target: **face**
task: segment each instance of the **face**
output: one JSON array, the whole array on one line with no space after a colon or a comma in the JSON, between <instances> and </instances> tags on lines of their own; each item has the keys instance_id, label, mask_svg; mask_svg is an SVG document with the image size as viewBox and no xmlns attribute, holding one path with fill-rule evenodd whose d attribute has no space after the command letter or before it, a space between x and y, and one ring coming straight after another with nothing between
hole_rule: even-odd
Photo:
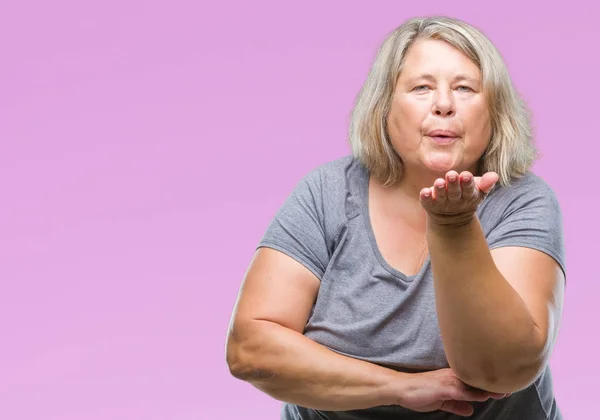
<instances>
[{"instance_id":1,"label":"face","mask_svg":"<svg viewBox=\"0 0 600 420\"><path fill-rule=\"evenodd\" d=\"M490 115L483 90L481 71L469 58L449 44L440 40L419 40L411 46L405 58L405 65L398 79L388 118L388 132L393 146L400 156L407 171L424 169L442 176L449 170L467 170L475 172L479 160L489 143L491 135Z\"/></svg>"}]
</instances>

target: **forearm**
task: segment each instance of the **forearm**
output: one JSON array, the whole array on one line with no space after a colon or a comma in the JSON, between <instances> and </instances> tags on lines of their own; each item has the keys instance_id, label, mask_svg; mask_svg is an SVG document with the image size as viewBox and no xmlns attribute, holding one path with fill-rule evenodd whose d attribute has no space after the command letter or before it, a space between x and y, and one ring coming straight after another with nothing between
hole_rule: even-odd
<instances>
[{"instance_id":1,"label":"forearm","mask_svg":"<svg viewBox=\"0 0 600 420\"><path fill-rule=\"evenodd\" d=\"M478 218L474 216L471 222L459 227L447 227L429 223L427 233L433 271L437 313L446 352L450 364L464 381L476 387L498 392L510 392L526 386L537 373L542 349L539 332L524 302L495 266Z\"/></svg>"},{"instance_id":2,"label":"forearm","mask_svg":"<svg viewBox=\"0 0 600 420\"><path fill-rule=\"evenodd\" d=\"M343 410L362 409L375 406L397 404L403 377L409 375L335 353L295 331L267 321L252 321L255 325L244 327L245 340L239 338L239 344L228 346L232 353L231 358L232 373L237 377L248 382L277 400L293 403L305 407L324 410ZM231 340L237 340L235 330Z\"/></svg>"}]
</instances>

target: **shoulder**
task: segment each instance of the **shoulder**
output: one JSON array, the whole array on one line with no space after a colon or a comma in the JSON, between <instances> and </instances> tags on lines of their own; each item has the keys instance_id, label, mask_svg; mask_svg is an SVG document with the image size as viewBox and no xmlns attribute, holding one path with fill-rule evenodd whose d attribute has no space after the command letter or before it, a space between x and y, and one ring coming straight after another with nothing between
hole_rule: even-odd
<instances>
[{"instance_id":1,"label":"shoulder","mask_svg":"<svg viewBox=\"0 0 600 420\"><path fill-rule=\"evenodd\" d=\"M557 196L551 186L539 176L529 173L519 178L514 180L507 186L500 187L492 191L484 201L478 211L490 249L498 248L504 246L518 246L532 248L544 252L552 257L557 261L564 272L566 272L566 262L564 244L563 219L561 210Z\"/></svg>"},{"instance_id":2,"label":"shoulder","mask_svg":"<svg viewBox=\"0 0 600 420\"><path fill-rule=\"evenodd\" d=\"M320 184L318 186L322 188L326 188L346 183L349 172L352 168L358 164L352 155L347 155L342 157L322 163L307 172L304 178L307 183L314 184Z\"/></svg>"},{"instance_id":3,"label":"shoulder","mask_svg":"<svg viewBox=\"0 0 600 420\"><path fill-rule=\"evenodd\" d=\"M541 177L532 172L529 172L520 177L512 179L509 185L505 186L501 186L495 189L495 193L507 196L512 196L517 197L522 196L544 194L550 194L555 196L554 192L551 186Z\"/></svg>"},{"instance_id":4,"label":"shoulder","mask_svg":"<svg viewBox=\"0 0 600 420\"><path fill-rule=\"evenodd\" d=\"M283 203L270 223L259 245L275 248L292 256L307 266L320 278L325 271L332 249L335 245L335 238L347 221L347 206L352 196L347 187L356 176L352 174L355 163L354 159L348 155L319 165L306 172L297 183L291 193Z\"/></svg>"},{"instance_id":5,"label":"shoulder","mask_svg":"<svg viewBox=\"0 0 600 420\"><path fill-rule=\"evenodd\" d=\"M324 229L328 237L334 233L351 218L360 212L363 188L366 170L358 160L351 155L347 155L342 157L320 164L307 172L297 188L299 194L303 196L303 201L310 204L316 217L322 221Z\"/></svg>"},{"instance_id":6,"label":"shoulder","mask_svg":"<svg viewBox=\"0 0 600 420\"><path fill-rule=\"evenodd\" d=\"M541 177L529 171L528 173L518 178L513 178L509 185L496 187L488 196L481 206L495 212L509 213L520 209L529 208L538 208L542 207L555 212L560 212L560 206L557 195L552 187Z\"/></svg>"},{"instance_id":7,"label":"shoulder","mask_svg":"<svg viewBox=\"0 0 600 420\"><path fill-rule=\"evenodd\" d=\"M322 163L308 171L302 178L297 188L306 194L310 194L312 199L318 202L326 203L330 206L343 205L349 196L360 194L360 186L365 174L365 168L351 154L346 156Z\"/></svg>"}]
</instances>

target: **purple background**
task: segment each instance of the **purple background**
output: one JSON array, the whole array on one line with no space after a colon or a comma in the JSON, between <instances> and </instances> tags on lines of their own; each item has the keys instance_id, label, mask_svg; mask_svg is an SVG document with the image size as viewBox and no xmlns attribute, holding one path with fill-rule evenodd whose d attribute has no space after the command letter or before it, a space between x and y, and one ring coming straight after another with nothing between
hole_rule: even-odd
<instances>
[{"instance_id":1,"label":"purple background","mask_svg":"<svg viewBox=\"0 0 600 420\"><path fill-rule=\"evenodd\" d=\"M556 190L564 211L569 278L562 329L552 360L557 399L567 419L589 418L596 411L599 369L595 356L599 339L595 320L600 319L599 286L595 267L600 229L594 215L599 205L594 180L598 166L598 11L580 0L550 7L547 2L426 2L372 1L288 2L106 1L100 2L3 0L0 4L0 171L0 418L9 420L278 419L279 403L230 376L224 361L225 335L238 288L258 240L277 209L299 179L317 165L349 153L346 136L349 112L383 36L410 16L441 13L460 18L482 28L503 53L516 84L534 112L538 143L544 155L534 169Z\"/></svg>"}]
</instances>

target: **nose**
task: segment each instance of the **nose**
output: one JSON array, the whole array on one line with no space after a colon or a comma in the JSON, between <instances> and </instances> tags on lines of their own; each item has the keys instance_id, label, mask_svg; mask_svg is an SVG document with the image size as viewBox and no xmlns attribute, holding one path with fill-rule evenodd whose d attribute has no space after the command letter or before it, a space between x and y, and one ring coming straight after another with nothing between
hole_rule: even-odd
<instances>
[{"instance_id":1,"label":"nose","mask_svg":"<svg viewBox=\"0 0 600 420\"><path fill-rule=\"evenodd\" d=\"M455 111L455 106L453 98L451 94L441 89L436 91L433 102L432 111L436 116L446 117L454 115Z\"/></svg>"}]
</instances>

